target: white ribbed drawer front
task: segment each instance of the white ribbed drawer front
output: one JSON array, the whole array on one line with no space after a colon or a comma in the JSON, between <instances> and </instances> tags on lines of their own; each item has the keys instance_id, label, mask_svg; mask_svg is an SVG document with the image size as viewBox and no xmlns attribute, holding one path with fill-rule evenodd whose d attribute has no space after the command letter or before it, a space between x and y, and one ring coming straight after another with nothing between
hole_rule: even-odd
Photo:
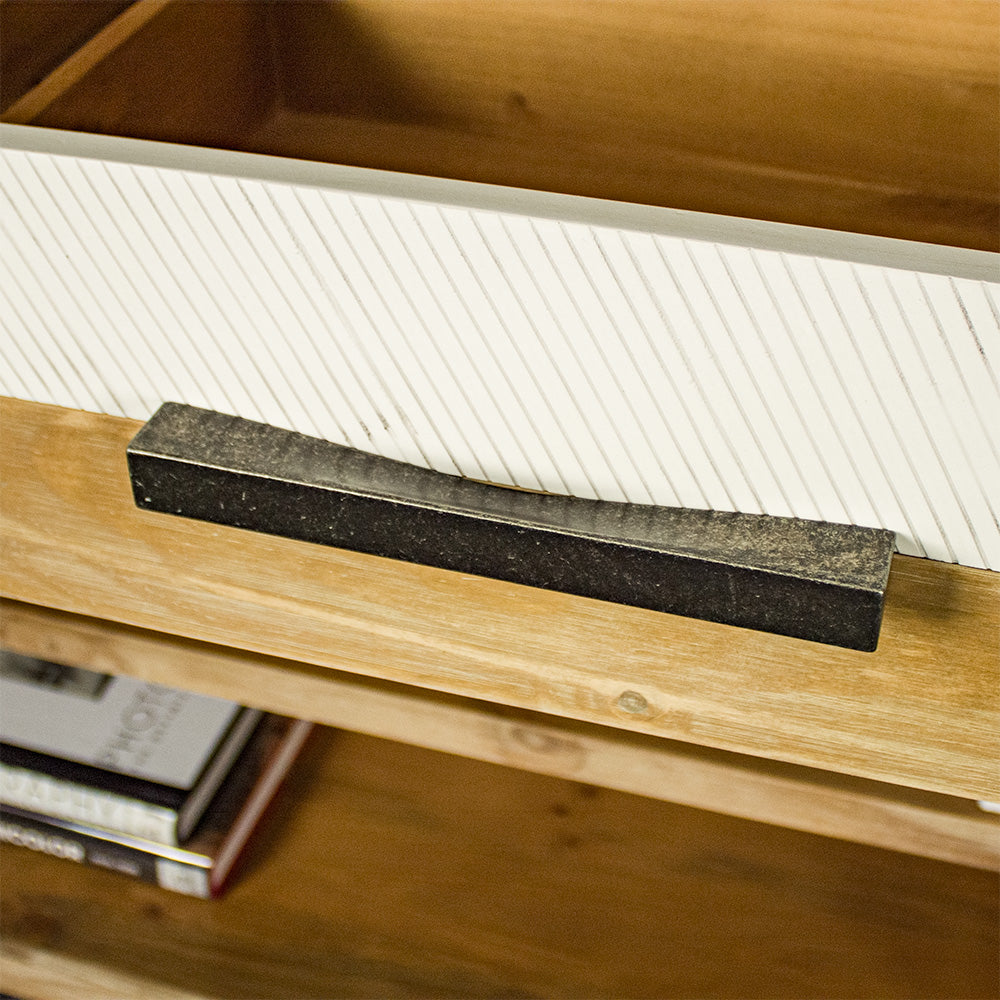
<instances>
[{"instance_id":1,"label":"white ribbed drawer front","mask_svg":"<svg viewBox=\"0 0 1000 1000\"><path fill-rule=\"evenodd\" d=\"M892 528L901 552L1000 570L1000 388L1000 290L997 255L295 161L7 126L3 128L0 392L25 399L144 419L164 400L174 400L268 422L451 473L531 488L605 499L787 515Z\"/></svg>"}]
</instances>

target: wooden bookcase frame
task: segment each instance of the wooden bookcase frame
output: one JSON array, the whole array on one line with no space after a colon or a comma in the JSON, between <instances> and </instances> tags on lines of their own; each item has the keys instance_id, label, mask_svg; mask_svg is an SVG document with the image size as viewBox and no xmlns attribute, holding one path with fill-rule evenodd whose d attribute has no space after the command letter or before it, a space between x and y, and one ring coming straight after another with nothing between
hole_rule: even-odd
<instances>
[{"instance_id":1,"label":"wooden bookcase frame","mask_svg":"<svg viewBox=\"0 0 1000 1000\"><path fill-rule=\"evenodd\" d=\"M18 649L178 684L391 740L985 870L998 867L1000 828L973 800L1000 800L1000 577L993 573L899 556L894 562L880 649L869 655L767 636L146 514L131 506L123 455L135 421L3 399L0 561L2 642ZM843 229L996 250L995 138L996 14L987 4L882 4L893 31L874 39L869 14L848 4L782 4L785 24L767 23L775 38L773 131L751 121L741 149L725 149L710 134L732 134L745 107L699 109L702 75L692 63L688 88L655 94L648 70L666 33L682 33L690 60L734 52L735 31L756 32L752 15L716 4L676 3L634 55L633 79L611 81L649 25L649 7L543 3L522 29L528 53L521 85L498 100L469 8L451 2L300 5L283 18L255 3L205 4L140 0L111 21L6 109L4 121L327 159L334 148L342 162L649 202ZM838 49L880 60L888 105L899 110L904 76L927 81L924 104L912 111L912 149L897 149L869 123L834 118L825 160L807 126L821 104L815 88L790 91L804 73L836 66ZM3 954L17 981L60 996L74 977L96 976L104 988L135 989L141 977L49 948L15 944ZM544 67L544 33L567 29L599 55L592 79ZM964 149L937 147L947 87L966 88L974 144ZM628 86L641 88L629 128L615 127L615 106ZM539 132L538 108L562 118L557 137ZM659 128L665 102L685 109L668 135ZM196 36L221 39L212 61L186 41ZM871 158L871 176L856 177L850 157ZM731 72L754 72L751 47ZM60 51L59 28L50 27L44 43ZM515 3L494 14L517 26ZM413 90L411 71L437 67ZM624 140L632 160L618 171Z\"/></svg>"}]
</instances>

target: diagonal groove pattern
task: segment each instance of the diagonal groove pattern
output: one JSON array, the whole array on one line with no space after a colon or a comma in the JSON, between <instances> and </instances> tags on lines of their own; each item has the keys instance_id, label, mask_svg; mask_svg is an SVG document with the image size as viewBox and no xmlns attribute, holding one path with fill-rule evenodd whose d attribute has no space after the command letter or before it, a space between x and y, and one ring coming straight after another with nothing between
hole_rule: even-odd
<instances>
[{"instance_id":1,"label":"diagonal groove pattern","mask_svg":"<svg viewBox=\"0 0 1000 1000\"><path fill-rule=\"evenodd\" d=\"M0 391L38 401L143 419L167 399L243 416L453 474L592 498L793 516L892 528L902 552L1000 570L1000 379L1000 284L942 272L856 261L650 230L612 223L602 207L598 222L562 217L388 194L347 187L288 183L193 169L4 148L0 156L0 308Z\"/></svg>"}]
</instances>

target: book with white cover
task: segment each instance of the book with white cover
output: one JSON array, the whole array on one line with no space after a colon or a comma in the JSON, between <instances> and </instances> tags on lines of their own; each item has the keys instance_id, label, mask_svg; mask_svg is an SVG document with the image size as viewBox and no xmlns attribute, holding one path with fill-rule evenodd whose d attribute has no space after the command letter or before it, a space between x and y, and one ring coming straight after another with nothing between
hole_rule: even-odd
<instances>
[{"instance_id":1,"label":"book with white cover","mask_svg":"<svg viewBox=\"0 0 1000 1000\"><path fill-rule=\"evenodd\" d=\"M190 839L182 848L159 844L128 835L101 830L69 820L42 816L0 803L0 843L17 845L66 859L120 872L180 893L211 899L222 895L250 842L314 727L309 722L273 714L265 715Z\"/></svg>"},{"instance_id":2,"label":"book with white cover","mask_svg":"<svg viewBox=\"0 0 1000 1000\"><path fill-rule=\"evenodd\" d=\"M0 652L0 802L168 844L181 844L191 832L260 719L261 713L227 700L198 695L128 677L101 675L72 666L51 663L4 650Z\"/></svg>"}]
</instances>

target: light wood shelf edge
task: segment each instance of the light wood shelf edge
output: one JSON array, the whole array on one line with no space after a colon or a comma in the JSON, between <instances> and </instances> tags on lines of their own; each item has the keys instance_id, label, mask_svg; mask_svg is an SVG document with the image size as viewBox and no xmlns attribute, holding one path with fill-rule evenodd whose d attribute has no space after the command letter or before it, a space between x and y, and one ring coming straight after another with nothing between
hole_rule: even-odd
<instances>
[{"instance_id":1,"label":"light wood shelf edge","mask_svg":"<svg viewBox=\"0 0 1000 1000\"><path fill-rule=\"evenodd\" d=\"M168 985L118 971L104 964L93 963L22 943L6 940L0 943L0 989L11 996L44 997L48 1000L105 1000L110 997L141 997L145 1000L197 1000L201 995L174 988Z\"/></svg>"},{"instance_id":2,"label":"light wood shelf edge","mask_svg":"<svg viewBox=\"0 0 1000 1000\"><path fill-rule=\"evenodd\" d=\"M133 504L123 457L138 422L7 399L0 401L4 457L0 554L0 594L16 600L338 670L586 722L974 799L1000 799L1000 761L995 736L1000 724L1000 661L995 642L1000 614L1000 575L914 559L894 562L880 648L867 654L598 602L138 511ZM645 698L646 711L626 713L618 699L629 690Z\"/></svg>"},{"instance_id":3,"label":"light wood shelf edge","mask_svg":"<svg viewBox=\"0 0 1000 1000\"><path fill-rule=\"evenodd\" d=\"M262 708L369 735L752 820L979 868L1000 868L1000 817L988 815L970 801L721 752L394 684L191 641L5 600L0 605L0 643L18 652L243 701Z\"/></svg>"}]
</instances>

